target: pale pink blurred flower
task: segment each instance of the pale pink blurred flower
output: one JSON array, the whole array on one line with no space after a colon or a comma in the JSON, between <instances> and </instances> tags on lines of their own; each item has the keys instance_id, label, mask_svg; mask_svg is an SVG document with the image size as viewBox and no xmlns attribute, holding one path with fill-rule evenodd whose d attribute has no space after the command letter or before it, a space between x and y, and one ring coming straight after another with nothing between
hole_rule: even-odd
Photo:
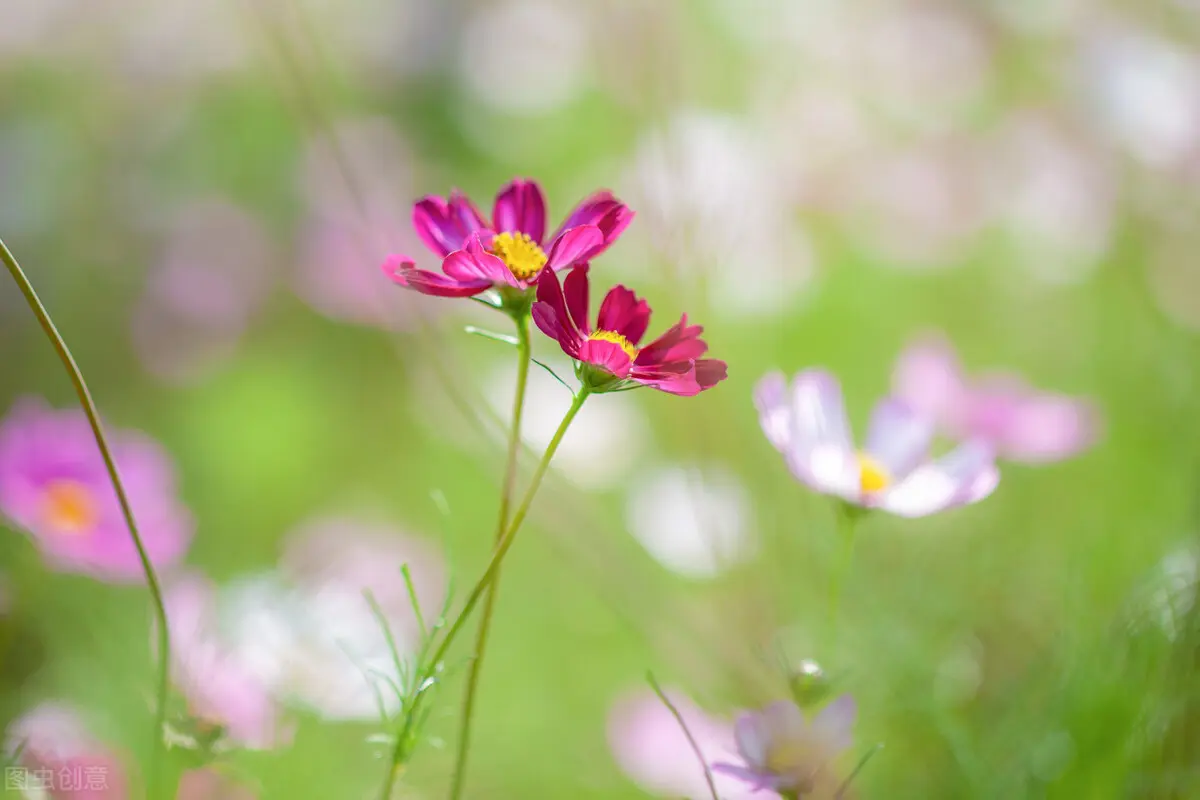
<instances>
[{"instance_id":1,"label":"pale pink blurred flower","mask_svg":"<svg viewBox=\"0 0 1200 800\"><path fill-rule=\"evenodd\" d=\"M419 328L434 304L423 304L410 293L396 291L380 274L379 267L391 253L416 251L421 245L410 223L412 202L416 194L413 186L412 153L387 120L370 118L339 121L330 136L317 137L307 145L299 180L308 206L308 218L301 227L293 285L297 294L318 312L335 320L393 330L411 331Z\"/></svg>"},{"instance_id":2,"label":"pale pink blurred flower","mask_svg":"<svg viewBox=\"0 0 1200 800\"><path fill-rule=\"evenodd\" d=\"M136 582L144 579L141 563L85 415L79 410L53 410L40 400L25 397L16 403L0 427L0 510L31 535L46 560L53 569L78 573L113 582ZM194 528L191 515L178 499L173 465L168 454L153 440L138 432L112 429L106 431L149 558L161 570L179 562L186 553Z\"/></svg>"},{"instance_id":3,"label":"pale pink blurred flower","mask_svg":"<svg viewBox=\"0 0 1200 800\"><path fill-rule=\"evenodd\" d=\"M810 720L793 701L777 701L758 711L741 714L735 724L734 735L742 764L723 762L713 765L717 772L745 781L754 791L775 790L797 797L839 797L841 780L832 767L838 756L852 746L852 730L856 715L855 703L848 694L833 700Z\"/></svg>"},{"instance_id":4,"label":"pale pink blurred flower","mask_svg":"<svg viewBox=\"0 0 1200 800\"><path fill-rule=\"evenodd\" d=\"M1087 400L1034 389L1015 373L994 371L985 373L973 380L967 378L951 344L944 337L928 335L909 346L898 359L893 378L893 390L898 398L935 420L943 431L953 438L988 442L999 457L1014 461L1041 463L1065 459L1091 446L1098 435L1099 413Z\"/></svg>"},{"instance_id":5,"label":"pale pink blurred flower","mask_svg":"<svg viewBox=\"0 0 1200 800\"><path fill-rule=\"evenodd\" d=\"M128 796L128 778L122 760L112 749L93 738L79 714L68 704L50 701L42 703L12 723L6 734L5 748L9 753L21 748L17 778L32 797L48 800L125 800Z\"/></svg>"},{"instance_id":6,"label":"pale pink blurred flower","mask_svg":"<svg viewBox=\"0 0 1200 800\"><path fill-rule=\"evenodd\" d=\"M462 79L476 105L519 116L536 116L553 111L571 101L585 88L590 64L589 44L583 10L577 3L551 0L512 0L482 7L467 21L463 30L459 68ZM495 47L496 41L521 41L520 47Z\"/></svg>"},{"instance_id":7,"label":"pale pink blurred flower","mask_svg":"<svg viewBox=\"0 0 1200 800\"><path fill-rule=\"evenodd\" d=\"M827 371L812 369L797 374L789 387L784 375L772 372L761 380L755 390L755 401L765 436L783 455L795 478L813 489L867 509L879 508L904 517L919 517L982 500L991 494L1000 479L989 444L972 440L935 460L930 460L929 447L933 434L933 420L897 398L886 398L875 405L864 449L854 446L839 381Z\"/></svg>"},{"instance_id":8,"label":"pale pink blurred flower","mask_svg":"<svg viewBox=\"0 0 1200 800\"><path fill-rule=\"evenodd\" d=\"M678 722L658 697L648 689L626 695L613 705L608 717L608 738L609 746L621 770L644 790L656 796L673 798L684 797L690 800L711 800L711 793L705 781L703 768ZM707 763L737 757L732 723L708 715L681 692L669 689L666 694L681 715ZM713 775L719 795L724 800L767 800L777 796L773 792L755 791L742 780L717 773Z\"/></svg>"},{"instance_id":9,"label":"pale pink blurred flower","mask_svg":"<svg viewBox=\"0 0 1200 800\"><path fill-rule=\"evenodd\" d=\"M159 263L150 274L132 318L134 346L147 369L164 379L179 382L202 378L232 354L252 318L265 302L274 284L274 253L271 241L257 219L244 210L220 198L195 202L180 209L172 219Z\"/></svg>"},{"instance_id":10,"label":"pale pink blurred flower","mask_svg":"<svg viewBox=\"0 0 1200 800\"><path fill-rule=\"evenodd\" d=\"M230 742L246 748L267 749L287 739L291 732L282 727L269 686L240 657L229 634L230 622L223 619L216 589L202 574L190 573L177 578L167 587L165 599L171 636L171 662L172 679L185 698L192 723L206 727L221 728Z\"/></svg>"},{"instance_id":11,"label":"pale pink blurred flower","mask_svg":"<svg viewBox=\"0 0 1200 800\"><path fill-rule=\"evenodd\" d=\"M190 770L184 773L180 781L177 800L255 800L256 794L246 787L212 768Z\"/></svg>"},{"instance_id":12,"label":"pale pink blurred flower","mask_svg":"<svg viewBox=\"0 0 1200 800\"><path fill-rule=\"evenodd\" d=\"M990 211L995 223L1007 233L1012 252L1008 260L1022 270L1049 283L1075 282L1089 275L1110 247L1116 213L1116 185L1105 160L1084 137L1070 135L1066 127L1036 113L1022 112L1007 121L979 155L988 190Z\"/></svg>"},{"instance_id":13,"label":"pale pink blurred flower","mask_svg":"<svg viewBox=\"0 0 1200 800\"><path fill-rule=\"evenodd\" d=\"M986 221L985 195L968 148L955 141L932 141L908 149L880 150L865 157L847 175L836 202L843 225L856 243L884 265L915 270L925 270L958 266Z\"/></svg>"}]
</instances>

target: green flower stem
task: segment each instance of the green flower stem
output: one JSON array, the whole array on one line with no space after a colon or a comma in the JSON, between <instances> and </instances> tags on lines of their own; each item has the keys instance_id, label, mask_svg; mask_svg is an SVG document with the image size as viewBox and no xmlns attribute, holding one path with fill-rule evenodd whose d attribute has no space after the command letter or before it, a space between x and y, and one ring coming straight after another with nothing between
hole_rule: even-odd
<instances>
[{"instance_id":1,"label":"green flower stem","mask_svg":"<svg viewBox=\"0 0 1200 800\"><path fill-rule=\"evenodd\" d=\"M517 332L518 368L503 484L494 539L495 546L499 545L505 534L516 475L516 469L521 440L520 434L528 374L531 362L530 315L522 314L516 318ZM475 701L499 585L500 572L498 568L491 585L486 592L474 649L474 655L470 666L460 720L460 734L450 796L454 800L460 797L464 784L470 745L471 727L475 705Z\"/></svg>"},{"instance_id":2,"label":"green flower stem","mask_svg":"<svg viewBox=\"0 0 1200 800\"><path fill-rule=\"evenodd\" d=\"M491 585L527 514L561 440L591 391L585 386L579 391L551 440L507 529L497 545L487 566L471 591L462 609L449 627L446 634L415 682L416 693L405 714L405 722L395 741L390 765L380 795L380 800L389 800L397 777L403 766L408 742L414 727L421 717L418 713L422 701L440 669L440 665L450 646L462 630L472 611Z\"/></svg>"},{"instance_id":3,"label":"green flower stem","mask_svg":"<svg viewBox=\"0 0 1200 800\"><path fill-rule=\"evenodd\" d=\"M153 603L157 620L158 683L148 786L150 798L158 796L164 743L163 732L168 690L168 671L170 647L167 619L160 584L137 527L128 497L122 482L90 391L80 370L65 341L57 330L49 314L15 258L1 239L0 256L46 335L52 344L70 379L87 418L137 552Z\"/></svg>"},{"instance_id":4,"label":"green flower stem","mask_svg":"<svg viewBox=\"0 0 1200 800\"><path fill-rule=\"evenodd\" d=\"M836 647L840 605L843 585L852 567L856 529L858 517L861 512L856 508L843 503L837 506L837 527L839 554L833 568L830 581L826 635L826 647L830 650Z\"/></svg>"}]
</instances>

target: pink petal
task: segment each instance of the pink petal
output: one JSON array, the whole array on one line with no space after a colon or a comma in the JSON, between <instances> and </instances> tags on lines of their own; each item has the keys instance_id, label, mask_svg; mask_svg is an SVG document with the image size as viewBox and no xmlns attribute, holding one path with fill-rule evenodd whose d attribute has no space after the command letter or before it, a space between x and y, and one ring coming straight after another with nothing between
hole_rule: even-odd
<instances>
[{"instance_id":1,"label":"pink petal","mask_svg":"<svg viewBox=\"0 0 1200 800\"><path fill-rule=\"evenodd\" d=\"M556 274L550 270L542 270L537 281L537 300L532 307L532 317L538 328L546 335L558 341L564 352L573 358L579 358L579 353L584 337L575 326L567 309L565 297Z\"/></svg>"},{"instance_id":2,"label":"pink petal","mask_svg":"<svg viewBox=\"0 0 1200 800\"><path fill-rule=\"evenodd\" d=\"M896 398L886 398L877 404L872 414L867 440L866 451L881 462L888 470L893 481L899 481L926 459L934 433L934 424L930 418L916 411L906 403Z\"/></svg>"},{"instance_id":3,"label":"pink petal","mask_svg":"<svg viewBox=\"0 0 1200 800\"><path fill-rule=\"evenodd\" d=\"M900 483L884 494L882 508L901 516L920 517L959 505L976 502L988 496L998 484L999 474L995 467L992 447L982 442L974 441L964 444L936 461L914 470Z\"/></svg>"},{"instance_id":4,"label":"pink petal","mask_svg":"<svg viewBox=\"0 0 1200 800\"><path fill-rule=\"evenodd\" d=\"M687 315L683 315L680 321L655 340L641 348L637 361L639 365L649 365L684 360L693 360L707 352L707 345L698 337L703 331L702 326L687 326Z\"/></svg>"},{"instance_id":5,"label":"pink petal","mask_svg":"<svg viewBox=\"0 0 1200 800\"><path fill-rule=\"evenodd\" d=\"M696 379L702 389L708 389L727 378L728 371L726 362L716 359L699 359L694 362Z\"/></svg>"},{"instance_id":6,"label":"pink petal","mask_svg":"<svg viewBox=\"0 0 1200 800\"><path fill-rule=\"evenodd\" d=\"M550 250L544 270L561 270L587 260L590 252L603 242L603 237L600 229L594 226L579 226L566 231L555 240Z\"/></svg>"},{"instance_id":7,"label":"pink petal","mask_svg":"<svg viewBox=\"0 0 1200 800\"><path fill-rule=\"evenodd\" d=\"M694 362L684 361L647 366L636 365L631 373L631 378L643 384L667 393L682 396L694 396L704 390L697 380Z\"/></svg>"},{"instance_id":8,"label":"pink petal","mask_svg":"<svg viewBox=\"0 0 1200 800\"><path fill-rule=\"evenodd\" d=\"M571 270L564 281L563 288L566 305L569 311L571 319L578 330L586 335L591 332L590 325L588 321L589 307L589 292L588 265L584 264Z\"/></svg>"},{"instance_id":9,"label":"pink petal","mask_svg":"<svg viewBox=\"0 0 1200 800\"><path fill-rule=\"evenodd\" d=\"M461 248L468 237L480 229L488 227L468 198L456 191L451 193L449 201L437 196L424 197L413 206L412 223L418 235L430 250L440 257L444 257Z\"/></svg>"},{"instance_id":10,"label":"pink petal","mask_svg":"<svg viewBox=\"0 0 1200 800\"><path fill-rule=\"evenodd\" d=\"M894 369L892 382L894 395L917 410L932 416L938 422L953 428L955 421L961 419L965 409L966 391L960 363L951 344L942 335L928 334L915 341L900 354Z\"/></svg>"},{"instance_id":11,"label":"pink petal","mask_svg":"<svg viewBox=\"0 0 1200 800\"><path fill-rule=\"evenodd\" d=\"M556 232L552 238L557 239L565 230L582 225L592 225L600 229L603 238L601 243L586 254L585 260L596 257L616 241L634 217L634 212L617 199L609 191L605 190L594 194L576 207Z\"/></svg>"},{"instance_id":12,"label":"pink petal","mask_svg":"<svg viewBox=\"0 0 1200 800\"><path fill-rule=\"evenodd\" d=\"M546 206L543 192L537 182L523 179L515 179L500 190L495 200L493 212L493 223L496 231L514 233L519 232L526 233L536 243L542 246L546 224Z\"/></svg>"},{"instance_id":13,"label":"pink petal","mask_svg":"<svg viewBox=\"0 0 1200 800\"><path fill-rule=\"evenodd\" d=\"M479 236L470 236L466 248L450 253L444 260L442 266L443 272L452 279L462 282L472 282L485 280L492 284L505 284L516 287L520 285L502 259L487 251L482 244Z\"/></svg>"},{"instance_id":14,"label":"pink petal","mask_svg":"<svg viewBox=\"0 0 1200 800\"><path fill-rule=\"evenodd\" d=\"M1034 392L1014 403L1003 425L998 427L994 442L1000 452L1005 458L1032 463L1045 463L1068 458L1086 449L1094 443L1097 437L1099 414L1090 403L1061 395Z\"/></svg>"},{"instance_id":15,"label":"pink petal","mask_svg":"<svg viewBox=\"0 0 1200 800\"><path fill-rule=\"evenodd\" d=\"M852 731L857 714L857 708L853 697L847 694L839 696L822 709L813 720L812 727L822 742L829 746L831 750L838 752L851 748L853 742Z\"/></svg>"},{"instance_id":16,"label":"pink petal","mask_svg":"<svg viewBox=\"0 0 1200 800\"><path fill-rule=\"evenodd\" d=\"M790 407L786 392L787 384L786 377L780 372L772 372L760 379L754 390L754 403L759 415L760 425L767 439L776 449L785 450L790 441L791 427Z\"/></svg>"},{"instance_id":17,"label":"pink petal","mask_svg":"<svg viewBox=\"0 0 1200 800\"><path fill-rule=\"evenodd\" d=\"M637 345L644 335L649 323L651 311L646 301L638 298L634 292L624 286L618 285L609 291L605 297L600 308L597 324L599 329L616 332L626 337L632 344Z\"/></svg>"},{"instance_id":18,"label":"pink petal","mask_svg":"<svg viewBox=\"0 0 1200 800\"><path fill-rule=\"evenodd\" d=\"M492 281L479 279L468 281L459 281L440 274L414 268L412 260L402 256L391 256L383 266L383 270L393 281L399 285L427 295L450 297L464 297L476 295L492 287Z\"/></svg>"},{"instance_id":19,"label":"pink petal","mask_svg":"<svg viewBox=\"0 0 1200 800\"><path fill-rule=\"evenodd\" d=\"M578 360L598 366L619 378L623 379L629 376L632 365L632 360L627 352L617 344L609 341L589 339L583 343L579 350Z\"/></svg>"}]
</instances>

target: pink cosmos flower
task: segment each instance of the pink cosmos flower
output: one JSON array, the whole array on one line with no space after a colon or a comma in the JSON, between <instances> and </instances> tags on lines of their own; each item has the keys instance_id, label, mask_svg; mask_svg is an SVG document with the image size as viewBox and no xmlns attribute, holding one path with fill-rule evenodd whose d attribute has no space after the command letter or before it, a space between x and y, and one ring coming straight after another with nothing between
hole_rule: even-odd
<instances>
[{"instance_id":1,"label":"pink cosmos flower","mask_svg":"<svg viewBox=\"0 0 1200 800\"><path fill-rule=\"evenodd\" d=\"M37 399L18 400L0 429L0 510L31 534L47 561L57 570L81 573L112 582L133 582L143 579L142 567L85 415L79 410L53 410ZM171 459L156 442L137 432L108 430L110 443L149 557L158 568L168 567L183 559L194 528L190 513L178 502Z\"/></svg>"},{"instance_id":2,"label":"pink cosmos flower","mask_svg":"<svg viewBox=\"0 0 1200 800\"><path fill-rule=\"evenodd\" d=\"M594 331L589 324L589 281L587 264L570 272L562 286L554 272L547 271L538 281L537 301L532 308L533 319L541 331L558 342L565 353L577 362L580 379L594 391L609 391L643 385L681 396L692 396L715 385L727 376L727 364L721 360L700 358L709 348L701 338L702 326L688 326L686 315L658 339L638 347L649 325L651 308L628 288L619 285L610 290L602 302Z\"/></svg>"},{"instance_id":3,"label":"pink cosmos flower","mask_svg":"<svg viewBox=\"0 0 1200 800\"><path fill-rule=\"evenodd\" d=\"M840 780L831 767L838 756L852 746L852 729L856 714L855 701L848 695L843 695L830 703L809 722L796 704L790 701L776 701L760 711L743 714L737 720L734 733L742 764L715 763L713 770L746 781L755 792L766 789L786 793L790 796L835 796L818 788L827 785L836 790Z\"/></svg>"},{"instance_id":4,"label":"pink cosmos flower","mask_svg":"<svg viewBox=\"0 0 1200 800\"><path fill-rule=\"evenodd\" d=\"M11 752L21 747L20 767L14 776L22 784L17 788L30 792L24 796L46 798L50 800L123 800L128 797L128 784L125 769L117 755L107 747L93 738L83 721L73 708L59 702L45 702L14 722L7 733L6 750Z\"/></svg>"},{"instance_id":5,"label":"pink cosmos flower","mask_svg":"<svg viewBox=\"0 0 1200 800\"><path fill-rule=\"evenodd\" d=\"M778 373L768 375L756 386L755 399L762 427L769 441L784 455L795 477L812 488L866 508L881 508L901 516L918 517L983 499L993 491L999 480L990 445L972 440L937 460L929 461L928 450L933 434L932 422L900 401L890 397L877 404L871 421L865 450L856 450L852 441L840 386L836 378L822 370L807 370L794 377L789 395L785 377Z\"/></svg>"},{"instance_id":6,"label":"pink cosmos flower","mask_svg":"<svg viewBox=\"0 0 1200 800\"><path fill-rule=\"evenodd\" d=\"M287 737L289 733L281 728L270 688L243 660L221 629L215 587L202 575L191 573L178 578L168 587L165 599L171 636L172 679L185 697L192 722L200 726L199 734L207 734L218 730L231 742L251 749L267 749Z\"/></svg>"},{"instance_id":7,"label":"pink cosmos flower","mask_svg":"<svg viewBox=\"0 0 1200 800\"><path fill-rule=\"evenodd\" d=\"M1018 375L993 371L972 382L968 380L950 343L942 337L928 336L913 343L899 357L893 376L893 389L897 397L934 419L949 436L962 439L972 438L988 442L1001 457L1020 462L1042 463L1069 458L1093 444L1097 435L1099 413L1088 401L1033 389Z\"/></svg>"},{"instance_id":8,"label":"pink cosmos flower","mask_svg":"<svg viewBox=\"0 0 1200 800\"><path fill-rule=\"evenodd\" d=\"M678 722L658 697L650 690L643 690L618 700L609 715L608 736L610 747L621 770L646 791L657 796L673 798L685 797L689 800L711 800L711 792L706 783L703 767ZM680 692L668 690L667 695L681 715L706 762L736 755L732 723L711 717ZM768 800L778 796L773 793L756 791L737 777L713 774L719 796L725 800Z\"/></svg>"},{"instance_id":9,"label":"pink cosmos flower","mask_svg":"<svg viewBox=\"0 0 1200 800\"><path fill-rule=\"evenodd\" d=\"M631 222L634 213L607 190L598 191L579 204L551 236L546 237L546 202L541 188L535 181L515 179L501 189L495 200L491 221L484 218L466 196L454 190L448 199L432 196L420 200L413 209L413 225L425 245L443 260L441 274L416 268L410 256L390 255L382 269L398 284L426 294L449 297L475 296L491 288L511 287L522 292L533 286L540 274L585 263L607 249Z\"/></svg>"}]
</instances>

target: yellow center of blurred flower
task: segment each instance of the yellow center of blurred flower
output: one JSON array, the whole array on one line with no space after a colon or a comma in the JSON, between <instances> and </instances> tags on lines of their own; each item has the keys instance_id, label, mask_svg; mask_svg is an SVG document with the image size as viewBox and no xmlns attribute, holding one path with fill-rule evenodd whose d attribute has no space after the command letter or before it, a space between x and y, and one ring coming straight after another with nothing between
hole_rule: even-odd
<instances>
[{"instance_id":1,"label":"yellow center of blurred flower","mask_svg":"<svg viewBox=\"0 0 1200 800\"><path fill-rule=\"evenodd\" d=\"M528 280L538 274L547 261L547 256L540 246L526 233L499 233L493 237L491 252L502 260L515 277L521 280Z\"/></svg>"},{"instance_id":2,"label":"yellow center of blurred flower","mask_svg":"<svg viewBox=\"0 0 1200 800\"><path fill-rule=\"evenodd\" d=\"M813 749L809 741L801 736L788 740L774 742L768 747L765 757L764 765L769 772L778 775L786 775L804 771L814 757Z\"/></svg>"},{"instance_id":3,"label":"yellow center of blurred flower","mask_svg":"<svg viewBox=\"0 0 1200 800\"><path fill-rule=\"evenodd\" d=\"M86 532L94 526L98 519L98 511L96 501L91 489L80 482L68 479L58 479L49 483L44 491L43 504L43 516L46 523L59 533L73 535Z\"/></svg>"},{"instance_id":4,"label":"yellow center of blurred flower","mask_svg":"<svg viewBox=\"0 0 1200 800\"><path fill-rule=\"evenodd\" d=\"M613 343L620 347L629 357L632 362L637 356L639 351L624 335L611 331L599 330L590 334L587 338L591 341L601 341Z\"/></svg>"},{"instance_id":5,"label":"yellow center of blurred flower","mask_svg":"<svg viewBox=\"0 0 1200 800\"><path fill-rule=\"evenodd\" d=\"M861 491L865 493L873 493L881 491L889 487L893 481L886 467L874 458L864 453L858 453L859 479Z\"/></svg>"}]
</instances>

